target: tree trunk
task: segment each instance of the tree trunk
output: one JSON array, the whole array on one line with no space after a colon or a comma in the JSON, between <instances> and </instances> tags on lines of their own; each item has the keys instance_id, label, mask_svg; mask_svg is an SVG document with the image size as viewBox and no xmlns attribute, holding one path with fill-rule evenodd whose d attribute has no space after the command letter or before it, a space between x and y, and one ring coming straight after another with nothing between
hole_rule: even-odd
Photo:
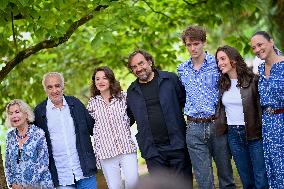
<instances>
[{"instance_id":1,"label":"tree trunk","mask_svg":"<svg viewBox=\"0 0 284 189\"><path fill-rule=\"evenodd\" d=\"M3 189L8 189L5 176L3 162L1 152L1 145L0 147L0 188Z\"/></svg>"}]
</instances>

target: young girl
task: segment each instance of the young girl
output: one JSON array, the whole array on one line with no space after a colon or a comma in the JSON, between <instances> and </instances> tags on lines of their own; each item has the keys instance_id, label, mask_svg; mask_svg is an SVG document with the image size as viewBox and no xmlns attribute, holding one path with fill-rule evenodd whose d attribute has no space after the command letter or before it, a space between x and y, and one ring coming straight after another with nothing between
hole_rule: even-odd
<instances>
[{"instance_id":1,"label":"young girl","mask_svg":"<svg viewBox=\"0 0 284 189\"><path fill-rule=\"evenodd\" d=\"M125 177L125 188L128 189L133 187L138 179L138 168L136 150L136 146L131 137L130 126L130 120L127 115L126 94L122 92L119 82L116 80L113 72L110 68L103 66L95 69L92 78L91 96L87 108L95 121L94 130L95 152L98 162L102 168L109 189L120 189L122 181L121 177L120 168L123 172Z\"/></svg>"},{"instance_id":2,"label":"young girl","mask_svg":"<svg viewBox=\"0 0 284 189\"><path fill-rule=\"evenodd\" d=\"M216 58L221 75L219 82L220 95L217 110L217 114L216 127L222 135L228 129L228 142L244 189L249 189L253 188L260 189L268 188L268 184L266 174L263 153L263 146L261 136L261 110L257 86L258 78L247 66L240 54L234 47L227 46L217 48Z\"/></svg>"}]
</instances>

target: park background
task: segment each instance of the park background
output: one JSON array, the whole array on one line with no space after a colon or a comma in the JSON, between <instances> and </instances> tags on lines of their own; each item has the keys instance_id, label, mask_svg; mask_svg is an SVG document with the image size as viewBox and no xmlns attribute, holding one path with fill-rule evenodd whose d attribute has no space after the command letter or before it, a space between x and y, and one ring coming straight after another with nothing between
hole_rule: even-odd
<instances>
[{"instance_id":1,"label":"park background","mask_svg":"<svg viewBox=\"0 0 284 189\"><path fill-rule=\"evenodd\" d=\"M284 46L284 0L151 0L0 0L0 79L1 85L0 102L0 143L2 155L0 159L0 188L6 188L2 163L4 159L6 129L4 121L5 106L11 100L16 98L24 100L33 107L46 98L41 82L44 73L52 71L63 72L65 79L65 94L76 96L86 104L90 96L89 90L91 81L91 76L95 67L105 65L113 69L124 90L126 90L129 85L135 78L126 67L128 54L138 48L145 49L154 56L156 67L163 70L176 72L177 65L188 58L188 54L180 39L180 34L189 25L201 25L207 30L207 44L205 48L210 54L215 54L216 48L226 44L236 47L248 62L254 58L249 45L251 35L258 30L266 30L272 35L278 48L283 50ZM240 182L235 169L236 181Z\"/></svg>"}]
</instances>

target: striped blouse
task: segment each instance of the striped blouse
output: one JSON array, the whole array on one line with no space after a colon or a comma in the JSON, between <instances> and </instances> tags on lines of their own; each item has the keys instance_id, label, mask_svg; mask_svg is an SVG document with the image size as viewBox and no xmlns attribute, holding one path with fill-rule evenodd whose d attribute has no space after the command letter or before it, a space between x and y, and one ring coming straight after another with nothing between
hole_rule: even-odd
<instances>
[{"instance_id":1,"label":"striped blouse","mask_svg":"<svg viewBox=\"0 0 284 189\"><path fill-rule=\"evenodd\" d=\"M87 108L91 116L94 118L95 122L93 132L94 132L95 152L99 164L99 160L114 157L121 154L125 154L132 153L136 152L136 146L131 136L130 127L130 121L127 115L126 108L127 108L126 101L126 94L122 93L122 99L113 98L108 105L100 95L93 97L91 97L88 103Z\"/></svg>"}]
</instances>

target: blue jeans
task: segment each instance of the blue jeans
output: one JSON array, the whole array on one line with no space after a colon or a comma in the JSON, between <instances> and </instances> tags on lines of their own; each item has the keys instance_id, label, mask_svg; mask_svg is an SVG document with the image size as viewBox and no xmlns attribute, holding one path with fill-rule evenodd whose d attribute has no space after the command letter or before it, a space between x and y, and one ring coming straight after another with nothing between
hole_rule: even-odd
<instances>
[{"instance_id":1,"label":"blue jeans","mask_svg":"<svg viewBox=\"0 0 284 189\"><path fill-rule=\"evenodd\" d=\"M85 179L80 179L79 181L75 181L75 184L70 185L66 186L60 186L55 188L58 189L97 189L96 177L94 176L90 176L92 177L83 178Z\"/></svg>"},{"instance_id":2,"label":"blue jeans","mask_svg":"<svg viewBox=\"0 0 284 189\"><path fill-rule=\"evenodd\" d=\"M76 189L97 189L97 185L96 178L95 176L92 176L87 178L81 179L78 181L76 181Z\"/></svg>"},{"instance_id":3,"label":"blue jeans","mask_svg":"<svg viewBox=\"0 0 284 189\"><path fill-rule=\"evenodd\" d=\"M214 180L212 166L212 156L214 160L217 168L217 172L219 181L219 189L235 189L233 174L231 163L231 155L230 153L226 135L217 136L215 130L215 125L213 122L205 123L199 123L189 122L187 130L186 139L187 144L189 153L191 160L196 180L200 189L214 189Z\"/></svg>"},{"instance_id":4,"label":"blue jeans","mask_svg":"<svg viewBox=\"0 0 284 189\"><path fill-rule=\"evenodd\" d=\"M268 182L265 167L262 140L258 139L254 140L246 140L246 135L245 126L241 125L237 125L233 126L229 125L228 128L228 141L238 172L243 185L243 189L264 189L268 188Z\"/></svg>"}]
</instances>

